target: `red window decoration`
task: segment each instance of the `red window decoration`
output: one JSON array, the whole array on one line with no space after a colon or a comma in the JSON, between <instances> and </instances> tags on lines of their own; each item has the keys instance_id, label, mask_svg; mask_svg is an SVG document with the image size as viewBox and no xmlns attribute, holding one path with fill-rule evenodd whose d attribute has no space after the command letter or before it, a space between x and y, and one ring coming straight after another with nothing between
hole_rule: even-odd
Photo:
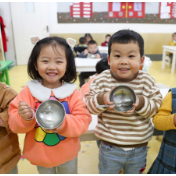
<instances>
[{"instance_id":1,"label":"red window decoration","mask_svg":"<svg viewBox=\"0 0 176 176\"><path fill-rule=\"evenodd\" d=\"M108 17L112 17L125 18L144 18L145 16L145 2L109 2L108 5Z\"/></svg>"},{"instance_id":2,"label":"red window decoration","mask_svg":"<svg viewBox=\"0 0 176 176\"><path fill-rule=\"evenodd\" d=\"M93 16L92 11L92 2L73 2L72 4L71 2L70 9L70 17L79 18L83 17L84 18L89 18Z\"/></svg>"},{"instance_id":3,"label":"red window decoration","mask_svg":"<svg viewBox=\"0 0 176 176\"><path fill-rule=\"evenodd\" d=\"M165 19L176 18L176 2L160 2L159 12L159 16L161 19Z\"/></svg>"}]
</instances>

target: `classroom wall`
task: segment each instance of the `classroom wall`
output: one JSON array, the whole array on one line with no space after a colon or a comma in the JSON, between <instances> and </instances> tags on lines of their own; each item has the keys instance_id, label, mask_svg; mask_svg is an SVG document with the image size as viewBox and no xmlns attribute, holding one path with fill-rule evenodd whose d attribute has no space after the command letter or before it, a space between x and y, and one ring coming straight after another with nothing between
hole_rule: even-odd
<instances>
[{"instance_id":1,"label":"classroom wall","mask_svg":"<svg viewBox=\"0 0 176 176\"><path fill-rule=\"evenodd\" d=\"M86 33L91 33L93 37L97 42L100 45L104 40L106 34L112 34L117 31L121 29L130 29L135 30L135 31L140 33L144 39L145 43L145 54L150 56L153 58L151 59L160 58L161 60L162 50L162 46L164 45L168 45L168 43L171 39L171 37L172 33L176 31L176 25L174 24L136 24L120 23L110 24L112 23L100 24L84 24L74 24L68 23L70 24L58 23L57 20L57 2L50 2L49 5L49 31L51 36L60 36L66 38L71 37L77 40Z\"/></svg>"},{"instance_id":2,"label":"classroom wall","mask_svg":"<svg viewBox=\"0 0 176 176\"><path fill-rule=\"evenodd\" d=\"M5 54L6 60L12 60L15 62L11 65L16 65L15 52L14 39L13 37L14 33L13 35L12 21L11 16L10 3L8 2L0 2L0 14L2 17L4 21L5 27L6 25L6 30L8 39L7 46L7 52Z\"/></svg>"}]
</instances>

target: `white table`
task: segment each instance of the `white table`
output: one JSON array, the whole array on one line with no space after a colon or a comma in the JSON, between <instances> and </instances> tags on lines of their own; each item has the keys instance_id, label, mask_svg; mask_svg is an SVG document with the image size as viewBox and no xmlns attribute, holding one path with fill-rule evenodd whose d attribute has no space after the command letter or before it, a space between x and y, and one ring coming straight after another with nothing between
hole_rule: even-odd
<instances>
[{"instance_id":1,"label":"white table","mask_svg":"<svg viewBox=\"0 0 176 176\"><path fill-rule=\"evenodd\" d=\"M87 131L87 132L80 136L80 141L86 141L97 140L99 139L95 136L94 131L98 121L97 116L98 115L93 115L92 113L92 122L91 122ZM160 91L164 99L165 96L168 92L169 88L161 88ZM152 122L152 119L151 120Z\"/></svg>"},{"instance_id":2,"label":"white table","mask_svg":"<svg viewBox=\"0 0 176 176\"><path fill-rule=\"evenodd\" d=\"M78 72L94 72L96 71L95 67L97 62L101 60L102 59L98 59L84 58L76 58L78 57L75 58L76 70Z\"/></svg>"},{"instance_id":3,"label":"white table","mask_svg":"<svg viewBox=\"0 0 176 176\"><path fill-rule=\"evenodd\" d=\"M162 46L163 48L162 64L162 69L166 68L165 67L166 53L167 52L173 53L172 66L171 70L171 74L173 74L175 70L176 56L176 46Z\"/></svg>"},{"instance_id":4,"label":"white table","mask_svg":"<svg viewBox=\"0 0 176 176\"><path fill-rule=\"evenodd\" d=\"M98 46L98 51L99 49L100 53L107 53L108 55L108 47L106 46Z\"/></svg>"}]
</instances>

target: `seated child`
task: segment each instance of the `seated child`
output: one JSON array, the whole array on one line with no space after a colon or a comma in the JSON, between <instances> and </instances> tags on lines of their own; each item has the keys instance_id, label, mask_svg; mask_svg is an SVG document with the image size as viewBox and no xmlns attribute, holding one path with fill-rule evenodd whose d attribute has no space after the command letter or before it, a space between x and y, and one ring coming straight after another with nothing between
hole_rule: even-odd
<instances>
[{"instance_id":1,"label":"seated child","mask_svg":"<svg viewBox=\"0 0 176 176\"><path fill-rule=\"evenodd\" d=\"M101 46L108 46L109 40L111 36L110 34L107 34L105 38L105 40L102 44L101 42Z\"/></svg>"},{"instance_id":2,"label":"seated child","mask_svg":"<svg viewBox=\"0 0 176 176\"><path fill-rule=\"evenodd\" d=\"M87 49L82 52L78 57L81 58L102 58L107 57L107 54L105 53L100 53L98 49L96 41L92 40L88 42L88 46ZM97 72L81 72L79 75L80 87L85 83L85 79L89 78L89 76L91 76L95 74Z\"/></svg>"},{"instance_id":3,"label":"seated child","mask_svg":"<svg viewBox=\"0 0 176 176\"><path fill-rule=\"evenodd\" d=\"M80 143L79 136L86 132L90 123L92 118L86 107L81 94L77 89L77 85L72 83L77 79L75 62L72 49L65 39L58 37L47 37L38 41L34 47L29 58L28 65L28 74L33 80L27 82L27 86L25 86L13 101L9 104L9 125L11 130L16 133L26 133L25 138L23 154L26 159L30 161L30 163L37 166L37 169L40 174L77 174L77 156L81 146ZM64 106L66 114L62 124L56 128L48 130L46 130L36 122L35 113L30 107L37 109L40 104L47 100L52 100L59 101Z\"/></svg>"},{"instance_id":4,"label":"seated child","mask_svg":"<svg viewBox=\"0 0 176 176\"><path fill-rule=\"evenodd\" d=\"M86 83L81 87L80 91L84 97L85 93L89 92L90 83L92 82L95 77L104 71L111 68L110 67L108 64L108 62L107 58L104 58L99 61L97 63L95 67L96 69L96 74Z\"/></svg>"},{"instance_id":5,"label":"seated child","mask_svg":"<svg viewBox=\"0 0 176 176\"><path fill-rule=\"evenodd\" d=\"M173 40L169 41L169 46L176 46L176 32L172 34L172 39ZM173 53L172 55L172 53L168 53L171 60L172 60Z\"/></svg>"},{"instance_id":6,"label":"seated child","mask_svg":"<svg viewBox=\"0 0 176 176\"><path fill-rule=\"evenodd\" d=\"M158 155L148 172L148 174L176 174L176 163L175 165L176 157L176 88L172 88L169 92L164 98L161 106L158 111L158 113L154 116L153 121L154 124L156 129L161 130L164 132L163 138Z\"/></svg>"},{"instance_id":7,"label":"seated child","mask_svg":"<svg viewBox=\"0 0 176 176\"><path fill-rule=\"evenodd\" d=\"M73 49L76 54L77 57L82 51L84 51L86 48L87 50L87 46L86 42L87 44L86 39L85 37L81 37L79 40L79 44L73 48Z\"/></svg>"},{"instance_id":8,"label":"seated child","mask_svg":"<svg viewBox=\"0 0 176 176\"><path fill-rule=\"evenodd\" d=\"M143 66L144 54L144 41L140 34L131 30L120 30L112 35L109 42L108 58L108 63L110 66L110 70L106 70L94 78L90 85L90 91L84 96L87 107L91 114L98 114L98 123L95 130L95 134L101 141L99 149L99 173L104 174L118 174L123 167L123 174L137 174L142 173L146 166L147 148L148 141L152 138L154 128L150 120L157 112L161 104L162 98L159 88L156 84L154 79L146 72L139 70L141 64ZM126 112L119 112L114 109L115 105L109 100L110 94L113 88L121 85L126 85L133 89L136 95L136 101L133 105L132 109ZM99 105L112 105L105 108L96 107Z\"/></svg>"},{"instance_id":9,"label":"seated child","mask_svg":"<svg viewBox=\"0 0 176 176\"><path fill-rule=\"evenodd\" d=\"M0 83L0 174L18 174L18 171L17 164L20 159L21 155L21 151L20 151L18 138L17 134L15 134L9 129L8 120L9 119L8 112L8 108L10 101L12 101L17 95L17 93L11 88L7 85L1 82Z\"/></svg>"},{"instance_id":10,"label":"seated child","mask_svg":"<svg viewBox=\"0 0 176 176\"><path fill-rule=\"evenodd\" d=\"M85 36L86 40L86 44L91 40L93 40L93 38L90 33L86 33Z\"/></svg>"}]
</instances>

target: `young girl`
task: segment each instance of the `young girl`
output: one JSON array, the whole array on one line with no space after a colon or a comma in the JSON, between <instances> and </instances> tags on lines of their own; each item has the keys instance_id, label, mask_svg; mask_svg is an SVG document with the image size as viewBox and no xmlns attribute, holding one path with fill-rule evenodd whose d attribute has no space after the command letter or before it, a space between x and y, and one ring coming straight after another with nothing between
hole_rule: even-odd
<instances>
[{"instance_id":1,"label":"young girl","mask_svg":"<svg viewBox=\"0 0 176 176\"><path fill-rule=\"evenodd\" d=\"M91 40L93 40L93 38L90 33L86 33L85 36L87 42L85 43L87 43Z\"/></svg>"},{"instance_id":2,"label":"young girl","mask_svg":"<svg viewBox=\"0 0 176 176\"><path fill-rule=\"evenodd\" d=\"M91 116L86 107L81 94L77 89L77 85L70 83L76 81L76 70L73 53L70 47L67 43L65 39L56 37L49 37L38 41L33 49L28 62L28 74L34 80L27 82L27 85L10 104L9 109L9 124L12 131L16 133L26 133L23 153L25 158L31 162L31 164L37 165L38 172L41 174L57 174L55 173L64 174L77 174L77 156L80 149L80 145L79 136L86 132L91 121ZM61 126L48 132L43 129L36 123L35 115L29 106L36 109L44 100L53 99L60 101L63 105L65 107L66 113L65 119Z\"/></svg>"},{"instance_id":3,"label":"young girl","mask_svg":"<svg viewBox=\"0 0 176 176\"><path fill-rule=\"evenodd\" d=\"M154 116L153 121L154 124L156 129L164 131L163 138L159 152L159 153L153 164L150 169L149 168L148 174L176 174L176 126L176 88L172 88L170 92L167 94L163 100L162 104L158 111L158 113Z\"/></svg>"},{"instance_id":4,"label":"young girl","mask_svg":"<svg viewBox=\"0 0 176 176\"><path fill-rule=\"evenodd\" d=\"M7 85L1 82L0 83L0 174L18 174L18 171L17 164L20 159L21 155L21 152L19 146L18 138L17 134L12 133L10 129L9 130L8 119L9 119L8 112L8 108L10 101L11 101L16 97L17 93L11 88Z\"/></svg>"}]
</instances>

